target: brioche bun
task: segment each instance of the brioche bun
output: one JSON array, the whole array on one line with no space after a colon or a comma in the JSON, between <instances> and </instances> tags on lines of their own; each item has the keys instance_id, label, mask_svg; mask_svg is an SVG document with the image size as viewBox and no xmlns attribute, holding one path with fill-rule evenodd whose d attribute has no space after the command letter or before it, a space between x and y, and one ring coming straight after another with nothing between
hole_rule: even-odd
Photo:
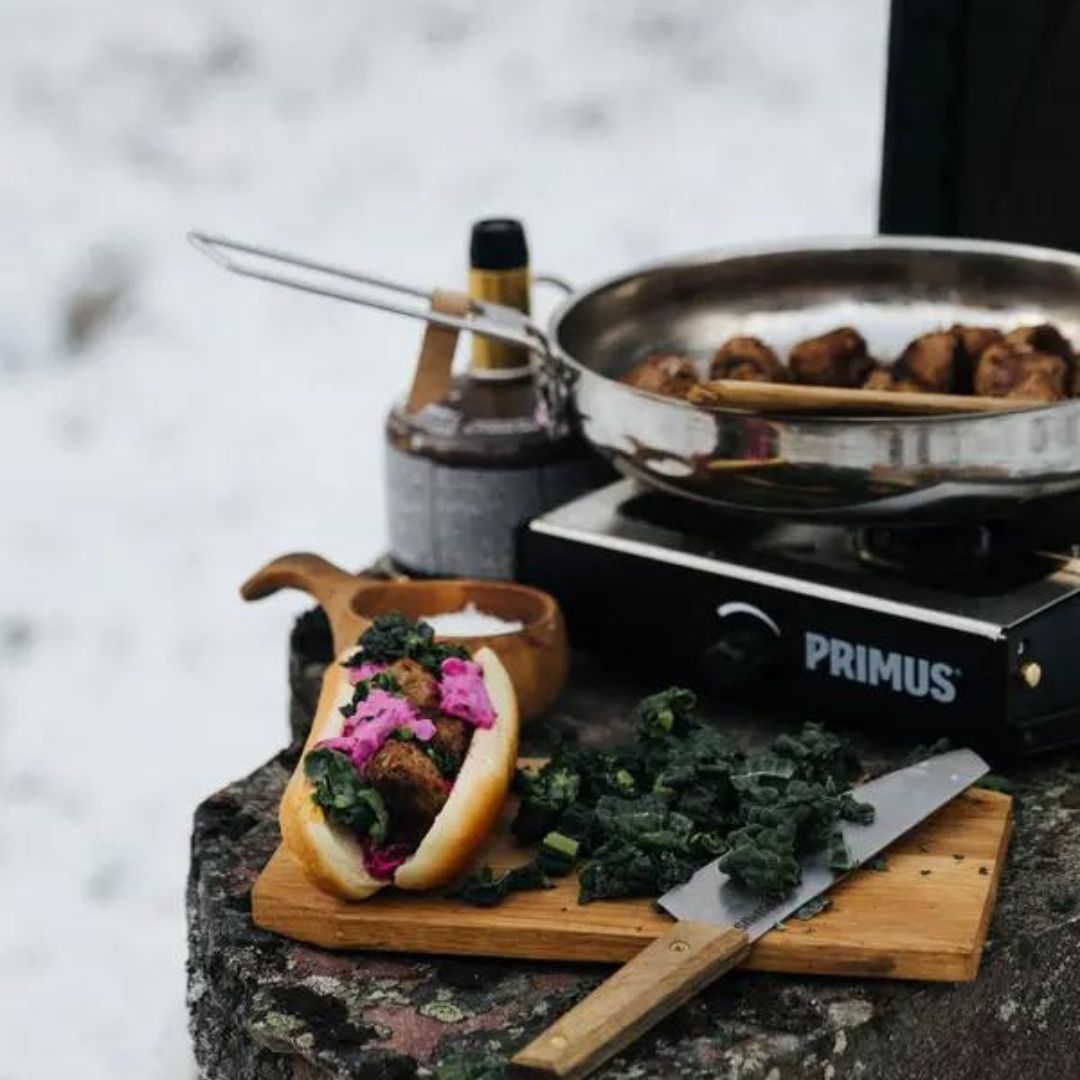
<instances>
[{"instance_id":1,"label":"brioche bun","mask_svg":"<svg viewBox=\"0 0 1080 1080\"><path fill-rule=\"evenodd\" d=\"M283 795L279 815L283 843L309 876L322 890L345 899L362 900L390 884L405 890L430 890L446 885L468 868L495 824L508 791L516 765L519 725L517 702L511 680L497 655L487 647L478 650L472 659L482 667L484 681L497 718L491 728L475 728L466 756L447 800L414 853L396 871L391 880L376 879L366 871L361 843L346 829L329 823L312 798L314 788L304 773L304 758L319 742L341 734L345 721L339 707L351 700L352 690L340 661L330 665L325 675L316 713L304 750ZM356 652L351 647L338 661Z\"/></svg>"}]
</instances>

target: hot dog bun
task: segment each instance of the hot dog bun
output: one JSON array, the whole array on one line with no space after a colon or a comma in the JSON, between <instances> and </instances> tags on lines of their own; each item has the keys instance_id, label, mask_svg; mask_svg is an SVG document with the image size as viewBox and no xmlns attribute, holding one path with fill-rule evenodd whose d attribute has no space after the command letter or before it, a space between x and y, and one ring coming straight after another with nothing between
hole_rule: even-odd
<instances>
[{"instance_id":1,"label":"hot dog bun","mask_svg":"<svg viewBox=\"0 0 1080 1080\"><path fill-rule=\"evenodd\" d=\"M495 652L483 647L472 657L482 668L485 685L497 717L491 728L477 728L448 798L415 852L397 869L392 880L376 879L366 872L361 845L346 829L330 824L312 798L313 786L304 773L303 758L318 742L341 734L345 721L338 708L351 699L351 689L340 663L332 663L327 669L312 727L299 762L283 795L279 815L283 843L302 865L308 876L323 890L346 899L362 900L390 884L406 890L431 890L447 884L468 868L492 829L509 789L517 758L519 723L516 697L509 676Z\"/></svg>"}]
</instances>

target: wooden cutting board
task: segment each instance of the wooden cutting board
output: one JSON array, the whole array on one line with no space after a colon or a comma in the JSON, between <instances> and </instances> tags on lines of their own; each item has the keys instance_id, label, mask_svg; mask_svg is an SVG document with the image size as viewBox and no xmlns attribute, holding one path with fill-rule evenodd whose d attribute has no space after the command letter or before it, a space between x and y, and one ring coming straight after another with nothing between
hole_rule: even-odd
<instances>
[{"instance_id":1,"label":"wooden cutting board","mask_svg":"<svg viewBox=\"0 0 1080 1080\"><path fill-rule=\"evenodd\" d=\"M953 801L888 849L885 870L863 869L831 889L832 908L808 921L792 919L756 942L744 966L754 970L968 982L976 977L1012 827L1011 798L995 792L973 788ZM284 848L280 846L254 885L252 900L254 921L261 928L329 948L572 961L625 962L668 927L672 920L643 900L601 901L578 905L576 875L557 880L554 889L514 894L496 908L477 908L437 895L387 890L364 902L346 902L319 891ZM510 807L489 847L486 860L499 870L528 861L529 851L517 846L509 832Z\"/></svg>"}]
</instances>

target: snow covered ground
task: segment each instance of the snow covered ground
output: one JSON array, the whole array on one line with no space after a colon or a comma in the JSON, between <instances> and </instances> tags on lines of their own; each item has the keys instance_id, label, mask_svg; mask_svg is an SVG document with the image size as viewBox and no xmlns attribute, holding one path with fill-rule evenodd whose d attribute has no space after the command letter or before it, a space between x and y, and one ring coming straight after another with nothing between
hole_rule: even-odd
<instances>
[{"instance_id":1,"label":"snow covered ground","mask_svg":"<svg viewBox=\"0 0 1080 1080\"><path fill-rule=\"evenodd\" d=\"M183 1014L183 894L190 813L199 798L262 761L284 741L286 630L303 601L294 595L248 609L236 599L236 584L264 559L289 549L313 549L352 566L379 552L385 521L377 486L381 415L405 379L420 331L403 321L228 278L183 243L191 225L311 253L425 284L460 283L468 222L487 213L517 213L528 222L536 264L582 282L640 259L736 241L874 229L885 49L886 0L683 0L504 3L253 0L1 0L0 5L0 918L0 1080L182 1078L191 1074Z\"/></svg>"}]
</instances>

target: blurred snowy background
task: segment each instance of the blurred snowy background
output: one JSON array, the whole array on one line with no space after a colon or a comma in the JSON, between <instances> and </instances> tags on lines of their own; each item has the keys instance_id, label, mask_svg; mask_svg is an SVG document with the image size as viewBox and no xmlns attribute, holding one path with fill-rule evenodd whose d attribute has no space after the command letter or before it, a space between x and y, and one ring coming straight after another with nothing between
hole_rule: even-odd
<instances>
[{"instance_id":1,"label":"blurred snowy background","mask_svg":"<svg viewBox=\"0 0 1080 1080\"><path fill-rule=\"evenodd\" d=\"M382 414L405 381L420 330L404 321L228 278L183 242L191 225L293 249L424 284L461 284L469 222L493 212L521 215L530 231L535 265L584 282L637 261L728 242L874 230L888 6L884 0L683 0L502 3L255 0L0 0L0 469L0 911L0 1079L188 1078L192 1073L183 1009L183 896L190 814L198 799L267 758L285 739L285 638L298 596L244 608L235 586L267 556L308 547L355 567L379 553L384 523L379 478Z\"/></svg>"}]
</instances>

